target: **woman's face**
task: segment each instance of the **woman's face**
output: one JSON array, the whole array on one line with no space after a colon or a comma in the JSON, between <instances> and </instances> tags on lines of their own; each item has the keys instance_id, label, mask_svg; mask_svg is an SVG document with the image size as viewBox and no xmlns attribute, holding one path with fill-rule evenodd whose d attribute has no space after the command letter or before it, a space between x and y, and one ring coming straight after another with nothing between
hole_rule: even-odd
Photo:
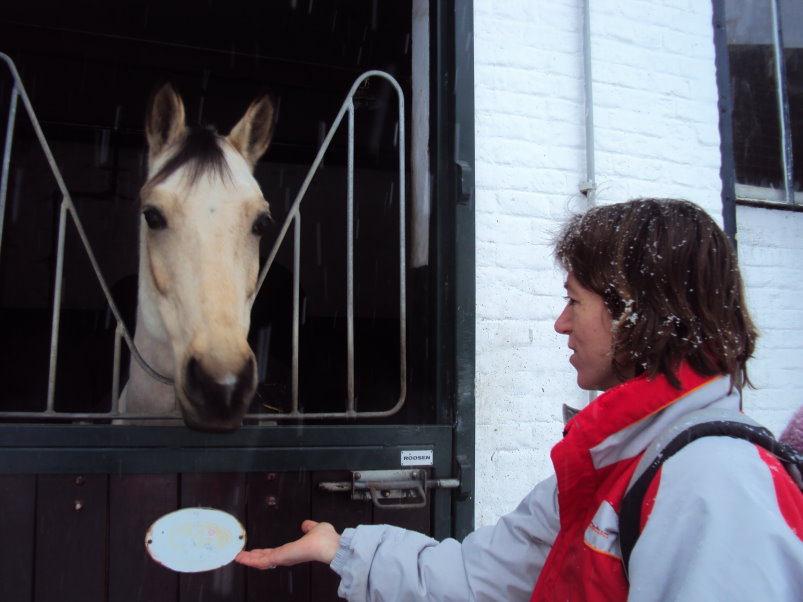
<instances>
[{"instance_id":1,"label":"woman's face","mask_svg":"<svg viewBox=\"0 0 803 602\"><path fill-rule=\"evenodd\" d=\"M621 379L614 372L612 361L612 316L605 306L601 296L582 286L573 275L569 272L565 285L567 292L567 304L555 323L554 328L558 333L568 335L568 346L573 352L569 360L577 372L577 383L582 389L604 391L620 383Z\"/></svg>"}]
</instances>

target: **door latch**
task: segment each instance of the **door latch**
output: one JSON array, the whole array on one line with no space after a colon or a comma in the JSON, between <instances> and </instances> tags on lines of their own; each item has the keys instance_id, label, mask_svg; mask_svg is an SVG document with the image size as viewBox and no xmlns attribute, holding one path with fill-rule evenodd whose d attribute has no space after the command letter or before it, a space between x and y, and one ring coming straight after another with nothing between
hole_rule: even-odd
<instances>
[{"instance_id":1,"label":"door latch","mask_svg":"<svg viewBox=\"0 0 803 602\"><path fill-rule=\"evenodd\" d=\"M371 500L375 506L385 509L414 508L424 507L427 503L426 490L440 488L458 488L460 484L459 479L429 479L427 471L423 469L400 469L393 470L352 471L352 481L326 482L319 483L319 489L330 492L351 492L351 500Z\"/></svg>"}]
</instances>

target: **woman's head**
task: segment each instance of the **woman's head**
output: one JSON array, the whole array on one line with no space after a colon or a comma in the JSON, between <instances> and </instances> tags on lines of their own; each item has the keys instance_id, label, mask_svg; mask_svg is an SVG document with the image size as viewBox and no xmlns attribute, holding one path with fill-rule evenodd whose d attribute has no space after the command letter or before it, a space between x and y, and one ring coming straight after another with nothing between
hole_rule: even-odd
<instances>
[{"instance_id":1,"label":"woman's head","mask_svg":"<svg viewBox=\"0 0 803 602\"><path fill-rule=\"evenodd\" d=\"M757 334L744 303L743 287L734 250L728 238L707 213L690 202L671 199L638 199L629 202L596 207L571 219L558 238L555 249L557 260L579 285L600 296L612 319L612 346L610 355L613 371L622 379L644 372L651 377L664 373L677 387L675 371L680 361L685 359L699 372L707 375L728 374L739 387L747 381L745 364L753 352Z\"/></svg>"},{"instance_id":2,"label":"woman's head","mask_svg":"<svg viewBox=\"0 0 803 602\"><path fill-rule=\"evenodd\" d=\"M573 352L569 360L577 372L577 385L586 390L607 390L625 379L633 376L632 371L627 374L615 369L612 359L613 338L612 317L601 296L580 284L571 272L565 282L567 304L555 323L555 331L568 336L568 347Z\"/></svg>"}]
</instances>

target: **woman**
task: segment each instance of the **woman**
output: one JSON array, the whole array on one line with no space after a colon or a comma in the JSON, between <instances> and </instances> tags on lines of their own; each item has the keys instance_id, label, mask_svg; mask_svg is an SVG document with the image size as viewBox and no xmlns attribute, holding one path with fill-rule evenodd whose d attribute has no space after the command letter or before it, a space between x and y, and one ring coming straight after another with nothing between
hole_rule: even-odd
<instances>
[{"instance_id":1,"label":"woman","mask_svg":"<svg viewBox=\"0 0 803 602\"><path fill-rule=\"evenodd\" d=\"M564 439L551 450L555 475L535 487L516 509L493 526L476 530L461 543L448 539L439 543L423 535L390 526L360 526L338 535L330 524L304 521L302 539L275 549L242 552L237 561L260 569L312 560L326 562L342 577L338 593L350 600L799 600L803 578L803 497L776 460L747 441L713 436L695 441L667 460L654 480L642 513L643 529L633 550L626 577L618 541L618 511L627 485L645 448L670 422L702 407L740 409L739 389L747 383L746 362L753 352L756 333L744 304L742 282L730 240L704 211L686 201L643 199L593 209L570 220L556 243L556 257L566 272L567 305L554 324L557 331L566 335L580 388L605 391L567 423Z\"/></svg>"}]
</instances>

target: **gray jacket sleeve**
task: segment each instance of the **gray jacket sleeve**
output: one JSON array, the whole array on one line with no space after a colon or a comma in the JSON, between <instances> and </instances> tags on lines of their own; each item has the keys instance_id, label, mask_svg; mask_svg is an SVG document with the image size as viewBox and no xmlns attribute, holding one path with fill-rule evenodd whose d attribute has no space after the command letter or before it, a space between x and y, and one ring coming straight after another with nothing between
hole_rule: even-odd
<instances>
[{"instance_id":1,"label":"gray jacket sleeve","mask_svg":"<svg viewBox=\"0 0 803 602\"><path fill-rule=\"evenodd\" d=\"M394 602L407 602L424 600L436 602L497 601L528 601L559 528L556 488L556 479L552 477L536 486L513 512L501 518L496 525L479 529L471 534L461 543L451 538L440 542L422 534L386 525L359 526L355 529L346 529L341 537L340 548L330 566L341 578L338 594L349 601Z\"/></svg>"},{"instance_id":2,"label":"gray jacket sleeve","mask_svg":"<svg viewBox=\"0 0 803 602\"><path fill-rule=\"evenodd\" d=\"M695 441L667 460L663 466L654 507L633 550L630 563L630 602L665 602L695 600L771 600L775 602L798 602L803 599L803 541L786 522L779 508L770 468L760 459L757 449L751 443L727 437L709 437ZM723 470L722 466L735 466L739 470Z\"/></svg>"}]
</instances>

